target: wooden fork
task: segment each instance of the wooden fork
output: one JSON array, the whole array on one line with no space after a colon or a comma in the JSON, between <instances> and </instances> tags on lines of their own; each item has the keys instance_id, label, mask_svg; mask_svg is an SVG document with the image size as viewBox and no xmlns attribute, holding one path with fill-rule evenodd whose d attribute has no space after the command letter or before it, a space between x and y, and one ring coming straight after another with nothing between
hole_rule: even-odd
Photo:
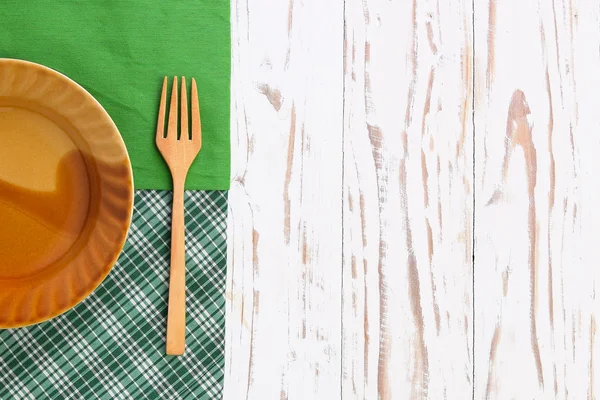
<instances>
[{"instance_id":1,"label":"wooden fork","mask_svg":"<svg viewBox=\"0 0 600 400\"><path fill-rule=\"evenodd\" d=\"M186 307L185 300L185 233L184 210L184 185L189 168L199 152L201 145L201 132L200 115L196 82L192 77L191 94L191 132L188 123L187 96L185 78L181 78L180 132L178 132L177 119L178 98L177 93L177 76L173 81L167 131L165 136L164 128L167 88L167 77L164 78L159 110L156 137L156 144L171 171L173 187L172 224L170 279L167 326L166 352L169 355L180 355L184 354L185 344Z\"/></svg>"}]
</instances>

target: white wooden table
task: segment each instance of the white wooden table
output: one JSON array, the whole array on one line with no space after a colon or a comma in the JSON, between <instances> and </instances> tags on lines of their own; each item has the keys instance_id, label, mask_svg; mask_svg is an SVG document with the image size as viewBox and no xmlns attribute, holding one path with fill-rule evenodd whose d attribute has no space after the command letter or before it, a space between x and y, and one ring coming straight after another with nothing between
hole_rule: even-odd
<instances>
[{"instance_id":1,"label":"white wooden table","mask_svg":"<svg viewBox=\"0 0 600 400\"><path fill-rule=\"evenodd\" d=\"M600 106L600 1L585 0L232 0L232 185L230 193L225 399L591 399L600 398L600 343L595 323L600 311L596 290L600 276Z\"/></svg>"}]
</instances>

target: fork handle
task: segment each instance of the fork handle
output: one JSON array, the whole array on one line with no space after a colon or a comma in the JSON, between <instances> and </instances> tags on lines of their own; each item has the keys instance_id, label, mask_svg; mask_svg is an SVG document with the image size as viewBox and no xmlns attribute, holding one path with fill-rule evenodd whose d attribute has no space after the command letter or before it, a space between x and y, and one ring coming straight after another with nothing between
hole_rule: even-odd
<instances>
[{"instance_id":1,"label":"fork handle","mask_svg":"<svg viewBox=\"0 0 600 400\"><path fill-rule=\"evenodd\" d=\"M172 230L171 237L171 253L170 276L167 328L166 351L167 355L183 355L185 347L186 305L185 262L185 233L184 210L184 186L185 178L181 179L173 175L173 182Z\"/></svg>"}]
</instances>

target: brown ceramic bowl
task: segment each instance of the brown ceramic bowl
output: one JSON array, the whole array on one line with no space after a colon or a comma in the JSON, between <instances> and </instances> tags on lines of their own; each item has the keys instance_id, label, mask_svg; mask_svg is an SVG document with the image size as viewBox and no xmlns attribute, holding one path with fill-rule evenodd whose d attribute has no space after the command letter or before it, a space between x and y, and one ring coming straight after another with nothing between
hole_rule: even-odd
<instances>
[{"instance_id":1,"label":"brown ceramic bowl","mask_svg":"<svg viewBox=\"0 0 600 400\"><path fill-rule=\"evenodd\" d=\"M133 205L133 181L130 161L123 141L114 123L104 109L88 92L64 75L40 65L20 60L0 59L0 328L14 328L41 322L67 311L88 296L106 277L123 248L131 220Z\"/></svg>"}]
</instances>

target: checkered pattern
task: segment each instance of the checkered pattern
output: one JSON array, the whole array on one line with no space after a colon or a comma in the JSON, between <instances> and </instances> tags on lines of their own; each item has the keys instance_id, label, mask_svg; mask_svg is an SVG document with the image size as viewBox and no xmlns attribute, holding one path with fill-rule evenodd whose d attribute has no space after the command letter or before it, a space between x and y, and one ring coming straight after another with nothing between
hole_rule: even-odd
<instances>
[{"instance_id":1,"label":"checkered pattern","mask_svg":"<svg viewBox=\"0 0 600 400\"><path fill-rule=\"evenodd\" d=\"M105 281L84 301L68 312L50 321L26 328L0 331L0 399L86 399L220 399L223 382L226 257L226 230L227 192L220 191L186 192L187 282L187 348L183 357L165 357L166 320L168 292L171 191L137 191L135 197L133 220L127 243L117 263Z\"/></svg>"}]
</instances>

